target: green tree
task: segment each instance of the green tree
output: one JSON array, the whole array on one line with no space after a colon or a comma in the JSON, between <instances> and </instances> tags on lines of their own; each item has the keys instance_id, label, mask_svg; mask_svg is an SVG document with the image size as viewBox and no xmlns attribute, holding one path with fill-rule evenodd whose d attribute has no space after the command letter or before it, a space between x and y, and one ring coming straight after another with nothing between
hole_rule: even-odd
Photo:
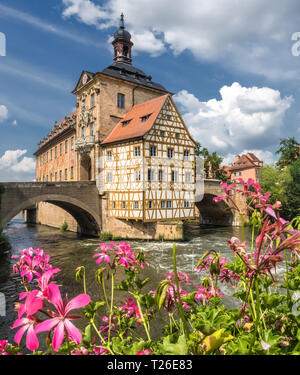
<instances>
[{"instance_id":1,"label":"green tree","mask_svg":"<svg viewBox=\"0 0 300 375\"><path fill-rule=\"evenodd\" d=\"M198 142L196 145L195 154L197 156L202 156L204 160L204 173L206 178L210 178L210 177L222 180L223 181L227 181L228 179L227 175L225 171L224 167L221 167L221 162L222 164L223 158L219 156L218 156L216 152L210 153L209 152L207 148L200 146L202 145Z\"/></svg>"},{"instance_id":2,"label":"green tree","mask_svg":"<svg viewBox=\"0 0 300 375\"><path fill-rule=\"evenodd\" d=\"M291 177L286 190L287 202L288 219L292 219L298 215L299 215L300 203L300 158L298 158L292 163L287 168Z\"/></svg>"},{"instance_id":3,"label":"green tree","mask_svg":"<svg viewBox=\"0 0 300 375\"><path fill-rule=\"evenodd\" d=\"M290 138L285 138L280 140L280 147L276 152L277 154L281 154L279 160L276 164L280 167L278 168L283 168L287 166L294 161L298 157L300 153L299 144L294 137L288 137Z\"/></svg>"},{"instance_id":4,"label":"green tree","mask_svg":"<svg viewBox=\"0 0 300 375\"><path fill-rule=\"evenodd\" d=\"M273 204L278 200L285 204L287 200L286 193L289 182L290 184L291 178L290 174L289 169L281 170L274 166L264 166L261 170L261 176L262 180L261 185L263 192L269 192L271 195L271 203Z\"/></svg>"}]
</instances>

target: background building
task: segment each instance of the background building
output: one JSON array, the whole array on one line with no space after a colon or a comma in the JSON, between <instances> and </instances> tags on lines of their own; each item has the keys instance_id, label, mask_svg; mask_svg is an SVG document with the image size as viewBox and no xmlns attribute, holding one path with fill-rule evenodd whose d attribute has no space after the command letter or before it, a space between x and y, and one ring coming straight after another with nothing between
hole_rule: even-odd
<instances>
[{"instance_id":1,"label":"background building","mask_svg":"<svg viewBox=\"0 0 300 375\"><path fill-rule=\"evenodd\" d=\"M235 158L235 162L231 165L224 167L227 173L229 178L233 181L241 177L245 182L250 178L254 180L257 184L261 182L261 169L263 166L263 161L259 160L253 153L249 153L239 156L238 154Z\"/></svg>"}]
</instances>

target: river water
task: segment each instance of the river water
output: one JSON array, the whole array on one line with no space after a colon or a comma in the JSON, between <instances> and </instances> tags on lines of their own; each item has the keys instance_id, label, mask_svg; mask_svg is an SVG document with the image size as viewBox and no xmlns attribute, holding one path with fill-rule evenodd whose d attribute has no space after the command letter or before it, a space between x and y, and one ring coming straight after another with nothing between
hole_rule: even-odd
<instances>
[{"instance_id":1,"label":"river water","mask_svg":"<svg viewBox=\"0 0 300 375\"><path fill-rule=\"evenodd\" d=\"M87 291L93 299L103 299L102 291L95 281L94 274L98 267L92 257L99 244L98 238L80 238L77 234L70 232L61 233L58 229L40 225L32 225L24 223L22 216L18 216L11 221L4 231L9 237L12 246L12 250L0 258L0 292L5 295L6 305L6 316L0 316L0 339L8 339L13 344L13 337L16 331L10 329L17 315L14 309L14 302L18 301L19 293L23 291L19 276L13 274L12 267L15 260L11 259L11 255L18 255L22 249L31 247L42 249L51 256L50 263L62 270L55 278L58 284L62 285L62 292L67 294L70 299L83 291L82 283L75 280L75 269L81 265L86 266L87 274ZM177 263L177 268L191 274L191 279L197 285L201 284L199 274L193 271L200 257L206 250L213 249L218 251L229 260L233 258L232 252L229 248L226 241L233 236L242 238L241 228L230 227L202 228L194 227L189 234L189 241L176 243ZM166 241L141 241L127 240L135 251L142 249L145 253L150 266L144 270L143 276L150 277L151 281L145 288L152 291L164 277L166 272L172 270L172 253L173 243ZM224 300L226 305L232 305L232 300L228 298L231 291L228 286L222 285L221 289L225 296ZM121 292L116 292L116 305L123 298L128 296ZM246 239L250 238L249 228L245 228ZM122 274L116 274L116 283L122 279Z\"/></svg>"}]
</instances>

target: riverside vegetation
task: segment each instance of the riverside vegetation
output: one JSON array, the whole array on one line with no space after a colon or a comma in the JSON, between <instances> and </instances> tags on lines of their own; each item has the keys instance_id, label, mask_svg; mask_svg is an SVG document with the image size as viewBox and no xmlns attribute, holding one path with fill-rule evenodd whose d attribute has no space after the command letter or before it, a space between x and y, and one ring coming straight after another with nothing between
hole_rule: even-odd
<instances>
[{"instance_id":1,"label":"riverside vegetation","mask_svg":"<svg viewBox=\"0 0 300 375\"><path fill-rule=\"evenodd\" d=\"M261 187L252 180L239 180L244 189L239 190L235 184L221 183L224 194L214 201L231 201L235 188L247 199L247 211L241 211L240 215L244 218L248 215L252 228L252 242L248 243L242 238L230 238L224 246L229 246L234 255L234 260L230 262L213 249L199 249L199 261L195 269L199 276L199 285L195 286L186 271L177 269L175 244L173 248L173 268L157 286L156 290L147 290L148 279L142 277L144 267L148 266L145 254L141 251L134 253L128 243L101 243L98 250L93 256L99 266L95 275L95 282L103 291L104 298L100 301L93 301L86 291L85 266L76 268L75 277L83 283L83 293L69 300L61 296L60 286L55 283L55 275L61 271L50 264L50 256L40 249L24 249L16 259L13 272L19 274L24 290L15 306L17 318L11 328L16 331L13 344L4 340L0 341L0 353L6 355L23 354L25 347L33 354L108 355L154 355L158 354L227 355L300 355L300 345L299 289L300 283L300 216L288 222L279 216L281 202L270 203L270 194L261 192ZM230 284L233 298L238 300L240 308L226 308L220 288L221 283ZM165 314L165 324L159 338L152 338L152 330L156 315ZM128 294L121 304L115 303L115 290L122 290ZM125 278L118 284L114 281L118 268L125 269ZM79 330L75 323L79 318L86 321L85 329ZM40 332L46 332L46 350L40 350L40 342L45 336ZM110 290L105 285L105 279L111 283Z\"/></svg>"}]
</instances>

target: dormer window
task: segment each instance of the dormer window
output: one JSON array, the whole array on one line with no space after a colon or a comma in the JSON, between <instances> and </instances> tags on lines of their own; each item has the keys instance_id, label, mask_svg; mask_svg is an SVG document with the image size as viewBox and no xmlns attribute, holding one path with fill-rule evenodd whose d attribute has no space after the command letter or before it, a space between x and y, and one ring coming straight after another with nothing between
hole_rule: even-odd
<instances>
[{"instance_id":1,"label":"dormer window","mask_svg":"<svg viewBox=\"0 0 300 375\"><path fill-rule=\"evenodd\" d=\"M131 120L125 120L127 121L122 121L122 127L124 127L128 125L129 124Z\"/></svg>"},{"instance_id":2,"label":"dormer window","mask_svg":"<svg viewBox=\"0 0 300 375\"><path fill-rule=\"evenodd\" d=\"M141 120L142 122L146 122L150 116L150 114L147 115L143 116L142 115Z\"/></svg>"}]
</instances>

